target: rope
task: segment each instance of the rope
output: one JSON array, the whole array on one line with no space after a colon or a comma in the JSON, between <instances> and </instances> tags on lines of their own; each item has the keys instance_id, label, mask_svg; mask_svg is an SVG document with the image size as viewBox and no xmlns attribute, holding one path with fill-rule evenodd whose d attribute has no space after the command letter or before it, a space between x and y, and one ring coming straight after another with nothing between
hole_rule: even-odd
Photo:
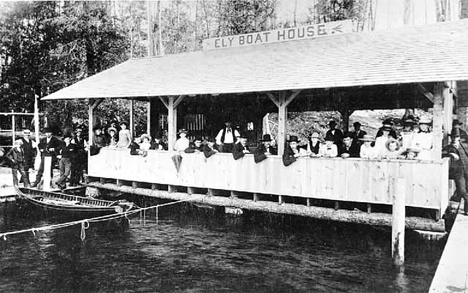
<instances>
[{"instance_id":1,"label":"rope","mask_svg":"<svg viewBox=\"0 0 468 293\"><path fill-rule=\"evenodd\" d=\"M189 201L187 200L181 200L173 202L132 210L121 214L114 214L101 216L97 217L74 221L57 224L41 227L32 228L8 232L0 233L0 238L3 238L4 241L7 241L7 236L14 235L31 232L35 236L38 231L54 230L58 229L65 228L77 225L81 225L81 230L80 237L83 242L86 237L86 233L85 230L89 228L90 223L94 223L106 221L120 218L124 217L128 220L128 216L138 213L142 211L152 209L156 209L156 214L158 214L158 208L172 205L177 204Z\"/></svg>"}]
</instances>

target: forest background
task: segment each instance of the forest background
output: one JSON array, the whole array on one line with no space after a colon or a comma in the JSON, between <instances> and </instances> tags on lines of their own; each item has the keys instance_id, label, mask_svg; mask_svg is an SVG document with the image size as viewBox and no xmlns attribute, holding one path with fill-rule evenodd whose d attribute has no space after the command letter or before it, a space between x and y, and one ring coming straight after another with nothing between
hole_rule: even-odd
<instances>
[{"instance_id":1,"label":"forest background","mask_svg":"<svg viewBox=\"0 0 468 293\"><path fill-rule=\"evenodd\" d=\"M359 29L367 29L370 23L369 0L230 0L209 0L123 1L107 0L103 1L22 1L0 2L0 112L33 112L35 96L42 97L132 58L170 54L201 50L202 40L208 38L348 19L355 20ZM78 123L87 124L87 102L82 100L41 102L41 111L47 119L48 124L58 134ZM101 112L97 114L104 121L129 119L128 100L108 99L100 106ZM145 129L146 117L146 103L136 103L135 124L137 131Z\"/></svg>"}]
</instances>

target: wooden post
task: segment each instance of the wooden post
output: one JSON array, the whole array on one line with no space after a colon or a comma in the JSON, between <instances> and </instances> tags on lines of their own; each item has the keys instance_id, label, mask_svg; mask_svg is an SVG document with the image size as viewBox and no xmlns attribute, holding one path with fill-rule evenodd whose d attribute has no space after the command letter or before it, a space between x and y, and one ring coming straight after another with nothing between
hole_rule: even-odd
<instances>
[{"instance_id":1,"label":"wooden post","mask_svg":"<svg viewBox=\"0 0 468 293\"><path fill-rule=\"evenodd\" d=\"M147 134L151 136L151 104L148 100L147 105Z\"/></svg>"},{"instance_id":2,"label":"wooden post","mask_svg":"<svg viewBox=\"0 0 468 293\"><path fill-rule=\"evenodd\" d=\"M16 123L15 118L15 114L12 114L12 146L14 146L14 144L16 137L16 132L15 134L16 130L15 128ZM14 112L12 109L12 113Z\"/></svg>"},{"instance_id":3,"label":"wooden post","mask_svg":"<svg viewBox=\"0 0 468 293\"><path fill-rule=\"evenodd\" d=\"M278 143L278 155L282 155L284 152L286 140L286 136L287 116L287 107L285 104L285 92L281 92L279 95L278 120L278 135L277 139Z\"/></svg>"},{"instance_id":4,"label":"wooden post","mask_svg":"<svg viewBox=\"0 0 468 293\"><path fill-rule=\"evenodd\" d=\"M133 138L135 134L134 131L134 100L130 100L130 104L129 106L130 110L129 119L130 119L129 124L129 130L132 138Z\"/></svg>"},{"instance_id":5,"label":"wooden post","mask_svg":"<svg viewBox=\"0 0 468 293\"><path fill-rule=\"evenodd\" d=\"M445 88L444 83L438 82L434 87L434 95L433 118L433 153L432 157L434 160L438 160L441 158L442 146L444 135L443 125L444 115L444 110L443 106L444 102L444 96Z\"/></svg>"},{"instance_id":6,"label":"wooden post","mask_svg":"<svg viewBox=\"0 0 468 293\"><path fill-rule=\"evenodd\" d=\"M446 145L449 143L448 135L450 134L452 127L453 113L453 109L454 103L453 94L451 91L451 89L453 82L446 82L448 83L444 83L444 86L442 91L443 101L444 116L443 121L443 127L444 133L443 140L443 144Z\"/></svg>"},{"instance_id":7,"label":"wooden post","mask_svg":"<svg viewBox=\"0 0 468 293\"><path fill-rule=\"evenodd\" d=\"M259 200L259 194L257 193L253 193L253 201L256 202Z\"/></svg>"},{"instance_id":8,"label":"wooden post","mask_svg":"<svg viewBox=\"0 0 468 293\"><path fill-rule=\"evenodd\" d=\"M173 150L176 139L177 125L177 110L175 106L174 108L174 96L170 96L169 98L168 96L168 150L171 151Z\"/></svg>"},{"instance_id":9,"label":"wooden post","mask_svg":"<svg viewBox=\"0 0 468 293\"><path fill-rule=\"evenodd\" d=\"M39 142L39 130L40 132L39 126L40 128L39 119L39 111L38 100L38 96L36 95L34 95L35 99L34 108L34 118L35 136L36 144L40 143Z\"/></svg>"},{"instance_id":10,"label":"wooden post","mask_svg":"<svg viewBox=\"0 0 468 293\"><path fill-rule=\"evenodd\" d=\"M195 191L193 187L187 187L187 194L191 195L195 193Z\"/></svg>"},{"instance_id":11,"label":"wooden post","mask_svg":"<svg viewBox=\"0 0 468 293\"><path fill-rule=\"evenodd\" d=\"M44 162L43 181L43 190L47 191L51 190L51 182L52 178L51 177L52 161L52 157L50 156L44 156Z\"/></svg>"},{"instance_id":12,"label":"wooden post","mask_svg":"<svg viewBox=\"0 0 468 293\"><path fill-rule=\"evenodd\" d=\"M393 178L393 190L394 192L392 196L393 201L392 220L392 256L394 264L399 266L404 264L404 252L405 230L405 210L406 194L405 196L406 188L406 178Z\"/></svg>"}]
</instances>

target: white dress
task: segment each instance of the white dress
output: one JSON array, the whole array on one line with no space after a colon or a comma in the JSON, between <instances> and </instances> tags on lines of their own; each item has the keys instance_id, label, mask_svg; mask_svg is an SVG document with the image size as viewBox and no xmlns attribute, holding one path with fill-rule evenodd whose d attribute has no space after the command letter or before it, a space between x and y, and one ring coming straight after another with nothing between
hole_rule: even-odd
<instances>
[{"instance_id":1,"label":"white dress","mask_svg":"<svg viewBox=\"0 0 468 293\"><path fill-rule=\"evenodd\" d=\"M174 145L174 150L178 152L184 152L189 146L189 140L185 137L181 138L177 139L177 140Z\"/></svg>"},{"instance_id":2,"label":"white dress","mask_svg":"<svg viewBox=\"0 0 468 293\"><path fill-rule=\"evenodd\" d=\"M418 159L423 160L431 160L432 158L432 152L431 154L432 146L433 137L432 139L432 133L420 132L419 133L415 133L412 142L412 147L420 149L420 151L417 157Z\"/></svg>"},{"instance_id":3,"label":"white dress","mask_svg":"<svg viewBox=\"0 0 468 293\"><path fill-rule=\"evenodd\" d=\"M370 146L368 147L364 144L362 144L360 150L360 158L372 159L376 158L376 151L374 147Z\"/></svg>"}]
</instances>

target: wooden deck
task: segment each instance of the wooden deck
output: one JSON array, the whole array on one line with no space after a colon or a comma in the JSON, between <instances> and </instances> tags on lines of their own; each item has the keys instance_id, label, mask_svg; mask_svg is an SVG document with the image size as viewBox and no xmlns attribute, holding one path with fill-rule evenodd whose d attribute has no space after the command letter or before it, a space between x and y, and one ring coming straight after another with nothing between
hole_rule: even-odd
<instances>
[{"instance_id":1,"label":"wooden deck","mask_svg":"<svg viewBox=\"0 0 468 293\"><path fill-rule=\"evenodd\" d=\"M230 154L217 154L207 159L201 154L182 154L182 162L178 173L172 160L173 153L165 152L149 151L146 157L130 155L129 150L104 149L97 155L90 157L88 175L93 177L198 188L217 189L255 193L341 201L391 205L393 191L392 178L404 177L408 183L406 187L406 205L410 206L436 210L443 213L448 204L448 160L426 162L395 160L373 160L333 158L327 159L301 158L289 167L284 166L280 156L271 157L256 165L252 155L247 155L242 159L235 161Z\"/></svg>"},{"instance_id":2,"label":"wooden deck","mask_svg":"<svg viewBox=\"0 0 468 293\"><path fill-rule=\"evenodd\" d=\"M452 228L444 250L430 288L429 292L433 293L458 292L468 292L468 258L466 255L464 250L468 247L468 216L458 214ZM463 209L463 205L461 205L461 210Z\"/></svg>"}]
</instances>

